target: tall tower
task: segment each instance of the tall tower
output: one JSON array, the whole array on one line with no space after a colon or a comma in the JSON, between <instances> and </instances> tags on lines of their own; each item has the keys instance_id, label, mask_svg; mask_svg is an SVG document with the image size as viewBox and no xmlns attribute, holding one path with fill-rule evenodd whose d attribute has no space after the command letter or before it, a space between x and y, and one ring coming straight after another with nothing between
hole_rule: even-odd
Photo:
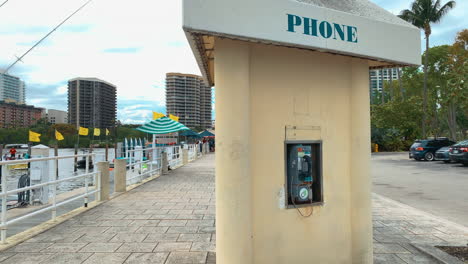
<instances>
[{"instance_id":1,"label":"tall tower","mask_svg":"<svg viewBox=\"0 0 468 264\"><path fill-rule=\"evenodd\" d=\"M207 128L211 127L211 88L205 85L201 76L178 73L166 73L166 101L167 113L179 116L179 122L187 126L192 128L196 127Z\"/></svg>"},{"instance_id":2,"label":"tall tower","mask_svg":"<svg viewBox=\"0 0 468 264\"><path fill-rule=\"evenodd\" d=\"M116 108L117 104L116 99L116 86L105 81L95 78L76 78L68 81L68 120L70 124L73 124L77 127L107 128L115 126L116 116Z\"/></svg>"},{"instance_id":3,"label":"tall tower","mask_svg":"<svg viewBox=\"0 0 468 264\"><path fill-rule=\"evenodd\" d=\"M19 78L15 76L7 74L0 73L0 100L12 100L20 104L25 104L25 83Z\"/></svg>"}]
</instances>

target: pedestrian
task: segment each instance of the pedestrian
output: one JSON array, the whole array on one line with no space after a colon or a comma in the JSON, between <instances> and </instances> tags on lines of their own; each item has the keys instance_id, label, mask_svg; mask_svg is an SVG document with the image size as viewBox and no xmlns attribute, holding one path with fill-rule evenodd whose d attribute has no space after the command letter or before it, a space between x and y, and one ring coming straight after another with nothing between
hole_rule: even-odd
<instances>
[{"instance_id":1,"label":"pedestrian","mask_svg":"<svg viewBox=\"0 0 468 264\"><path fill-rule=\"evenodd\" d=\"M15 159L16 152L17 152L15 148L13 147L12 147L9 152L10 152L11 156L11 159Z\"/></svg>"}]
</instances>

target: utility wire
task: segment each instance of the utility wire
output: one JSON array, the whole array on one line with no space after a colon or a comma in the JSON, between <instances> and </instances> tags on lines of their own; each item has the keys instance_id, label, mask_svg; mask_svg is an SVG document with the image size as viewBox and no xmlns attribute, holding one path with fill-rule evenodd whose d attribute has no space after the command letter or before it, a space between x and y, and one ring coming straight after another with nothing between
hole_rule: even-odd
<instances>
[{"instance_id":1,"label":"utility wire","mask_svg":"<svg viewBox=\"0 0 468 264\"><path fill-rule=\"evenodd\" d=\"M3 2L0 6L1 7L6 4L9 0L7 0Z\"/></svg>"},{"instance_id":2,"label":"utility wire","mask_svg":"<svg viewBox=\"0 0 468 264\"><path fill-rule=\"evenodd\" d=\"M37 46L50 35L56 30L63 24L78 12L91 2L93 0L89 0L81 6L75 11L65 19L58 25L53 29L46 35L41 39L33 46L28 50L13 63L7 68L5 70L2 74L6 74L16 63L20 61L32 50Z\"/></svg>"}]
</instances>

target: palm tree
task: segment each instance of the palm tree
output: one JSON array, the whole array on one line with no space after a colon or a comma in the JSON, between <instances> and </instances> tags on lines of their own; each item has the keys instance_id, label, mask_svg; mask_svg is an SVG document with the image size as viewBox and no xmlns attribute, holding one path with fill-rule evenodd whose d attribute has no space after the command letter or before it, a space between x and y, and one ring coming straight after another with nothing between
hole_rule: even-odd
<instances>
[{"instance_id":1,"label":"palm tree","mask_svg":"<svg viewBox=\"0 0 468 264\"><path fill-rule=\"evenodd\" d=\"M451 9L456 5L455 1L448 1L445 5L441 6L440 0L414 0L411 6L411 10L406 9L400 12L399 17L411 23L415 26L423 30L425 34L426 44L426 51L424 57L424 77L423 100L423 120L422 129L423 137L426 137L426 129L427 107L427 79L428 75L427 71L428 57L429 42L429 38L431 34L431 24L440 22L441 20L448 12Z\"/></svg>"}]
</instances>

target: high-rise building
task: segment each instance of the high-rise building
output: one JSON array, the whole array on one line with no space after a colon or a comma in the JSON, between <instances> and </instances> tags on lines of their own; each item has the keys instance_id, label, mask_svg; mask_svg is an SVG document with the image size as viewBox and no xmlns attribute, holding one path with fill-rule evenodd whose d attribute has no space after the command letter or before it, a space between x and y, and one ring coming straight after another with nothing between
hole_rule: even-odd
<instances>
[{"instance_id":1,"label":"high-rise building","mask_svg":"<svg viewBox=\"0 0 468 264\"><path fill-rule=\"evenodd\" d=\"M0 128L12 128L27 127L31 126L35 124L40 120L42 116L43 108L37 108L31 105L19 104L14 100L0 100Z\"/></svg>"},{"instance_id":2,"label":"high-rise building","mask_svg":"<svg viewBox=\"0 0 468 264\"><path fill-rule=\"evenodd\" d=\"M7 74L0 73L0 100L13 100L18 103L20 104L24 104L25 102L25 83L18 78L18 77Z\"/></svg>"},{"instance_id":3,"label":"high-rise building","mask_svg":"<svg viewBox=\"0 0 468 264\"><path fill-rule=\"evenodd\" d=\"M105 128L114 127L116 120L116 109L117 105L116 98L116 86L105 81L95 78L76 78L68 81L68 122L77 126L97 128Z\"/></svg>"},{"instance_id":4,"label":"high-rise building","mask_svg":"<svg viewBox=\"0 0 468 264\"><path fill-rule=\"evenodd\" d=\"M398 68L390 68L386 69L370 70L370 90L373 96L377 95L376 94L381 92L383 88L384 81L397 80L398 80Z\"/></svg>"},{"instance_id":5,"label":"high-rise building","mask_svg":"<svg viewBox=\"0 0 468 264\"><path fill-rule=\"evenodd\" d=\"M67 124L68 122L68 113L65 111L58 110L52 109L48 109L47 112L47 119L49 123L54 124Z\"/></svg>"},{"instance_id":6,"label":"high-rise building","mask_svg":"<svg viewBox=\"0 0 468 264\"><path fill-rule=\"evenodd\" d=\"M212 113L212 98L211 87L205 85L202 77L196 75L176 73L166 73L166 102L167 114L172 114L178 116L181 123L191 128L198 127L205 129L211 127Z\"/></svg>"}]
</instances>

